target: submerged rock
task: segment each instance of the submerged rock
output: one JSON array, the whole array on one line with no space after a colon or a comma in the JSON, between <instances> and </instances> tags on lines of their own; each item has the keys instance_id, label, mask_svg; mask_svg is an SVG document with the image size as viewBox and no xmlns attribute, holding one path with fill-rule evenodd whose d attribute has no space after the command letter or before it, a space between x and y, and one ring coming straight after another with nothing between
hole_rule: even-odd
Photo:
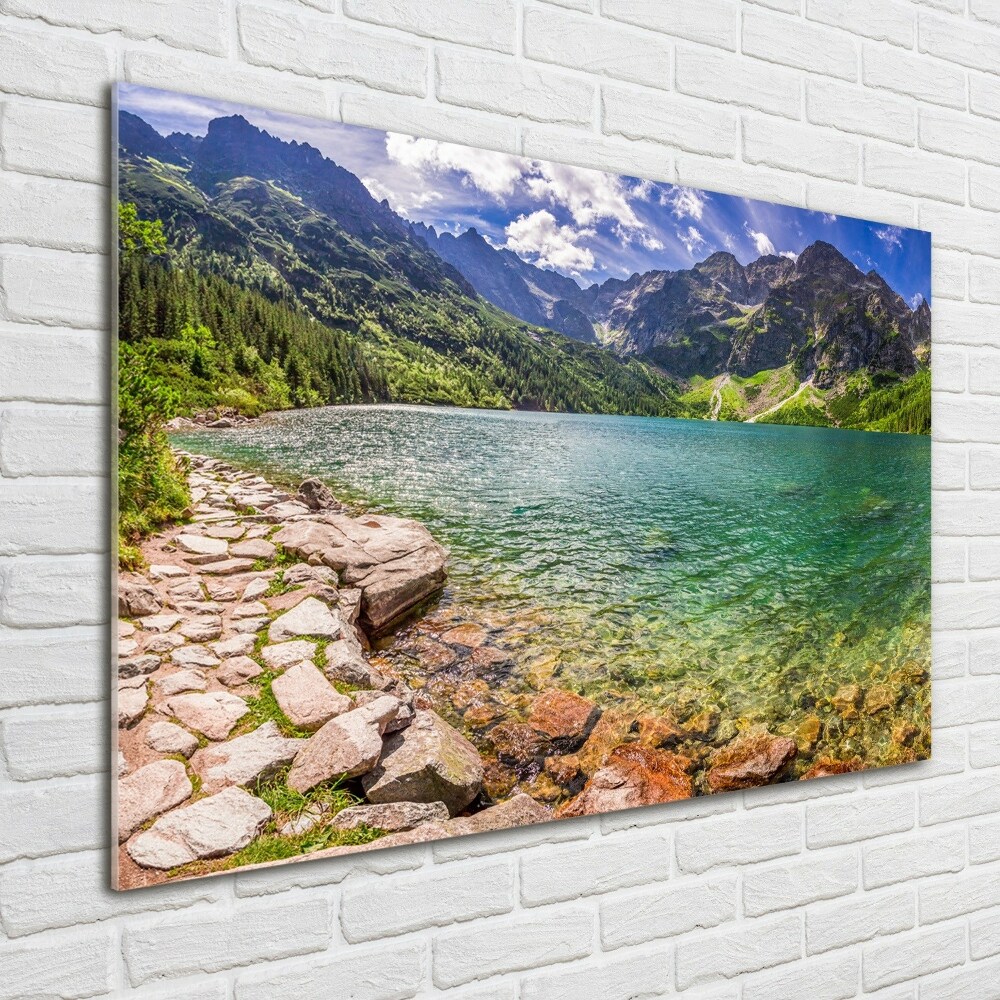
<instances>
[{"instance_id":1,"label":"submerged rock","mask_svg":"<svg viewBox=\"0 0 1000 1000\"><path fill-rule=\"evenodd\" d=\"M271 809L261 800L236 787L230 787L215 795L204 798L188 806L177 809L158 819L150 829L134 837L126 846L127 853L139 866L166 870L197 860L225 856L243 848L257 836L271 816Z\"/></svg>"},{"instance_id":2,"label":"submerged rock","mask_svg":"<svg viewBox=\"0 0 1000 1000\"><path fill-rule=\"evenodd\" d=\"M531 727L548 737L556 748L565 751L573 751L580 747L589 735L600 715L600 709L591 701L571 692L551 688L538 696L533 703L528 721Z\"/></svg>"},{"instance_id":3,"label":"submerged rock","mask_svg":"<svg viewBox=\"0 0 1000 1000\"><path fill-rule=\"evenodd\" d=\"M419 710L410 726L386 739L384 749L371 773L365 776L362 783L369 800L375 803L410 801L417 802L444 802L453 816L469 805L478 793L483 783L484 767L478 751L467 739L432 711Z\"/></svg>"},{"instance_id":4,"label":"submerged rock","mask_svg":"<svg viewBox=\"0 0 1000 1000\"><path fill-rule=\"evenodd\" d=\"M845 760L839 760L828 757L822 757L813 764L802 776L802 780L809 780L821 777L829 777L864 770L864 762L858 757Z\"/></svg>"},{"instance_id":5,"label":"submerged rock","mask_svg":"<svg viewBox=\"0 0 1000 1000\"><path fill-rule=\"evenodd\" d=\"M749 733L740 737L714 753L711 758L707 781L711 791L716 792L750 788L770 783L782 775L797 754L798 748L794 740L776 736L765 731Z\"/></svg>"},{"instance_id":6,"label":"submerged rock","mask_svg":"<svg viewBox=\"0 0 1000 1000\"><path fill-rule=\"evenodd\" d=\"M693 793L692 779L688 773L690 762L687 758L667 751L654 749L633 743L620 745L609 754L605 763L587 782L582 792L559 810L558 815L564 817L581 816L674 801L689 798Z\"/></svg>"}]
</instances>

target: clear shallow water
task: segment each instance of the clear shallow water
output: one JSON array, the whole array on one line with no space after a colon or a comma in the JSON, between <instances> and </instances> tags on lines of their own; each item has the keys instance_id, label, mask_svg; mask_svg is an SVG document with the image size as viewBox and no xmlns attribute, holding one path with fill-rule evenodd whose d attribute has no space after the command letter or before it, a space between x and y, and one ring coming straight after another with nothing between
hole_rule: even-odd
<instances>
[{"instance_id":1,"label":"clear shallow water","mask_svg":"<svg viewBox=\"0 0 1000 1000\"><path fill-rule=\"evenodd\" d=\"M290 479L318 475L343 496L376 509L420 518L452 552L447 600L472 616L502 617L526 675L562 678L597 698L666 707L680 697L717 704L730 715L787 726L845 682L879 680L909 660L929 667L930 567L930 439L920 437L805 428L624 417L484 411L405 406L360 406L280 413L243 428L176 435L177 445Z\"/></svg>"}]
</instances>

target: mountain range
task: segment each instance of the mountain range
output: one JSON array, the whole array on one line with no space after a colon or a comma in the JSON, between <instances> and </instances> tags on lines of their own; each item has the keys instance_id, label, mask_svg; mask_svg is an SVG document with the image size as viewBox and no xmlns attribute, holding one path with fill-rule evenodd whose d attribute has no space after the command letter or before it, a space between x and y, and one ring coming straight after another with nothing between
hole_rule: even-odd
<instances>
[{"instance_id":1,"label":"mountain range","mask_svg":"<svg viewBox=\"0 0 1000 1000\"><path fill-rule=\"evenodd\" d=\"M309 145L277 139L236 115L212 120L204 137L160 134L134 113L119 114L120 199L135 203L142 218L160 219L173 250L209 273L305 312L332 331L358 338L373 365L400 353L406 365L473 372L467 399L427 398L484 405L538 406L925 431L929 425L930 308L924 301L913 310L874 269L863 273L830 243L816 241L795 258L767 254L743 266L732 253L718 252L684 270L655 270L582 288L573 278L531 264L508 249L495 247L473 227L456 236L406 219L372 196L359 178ZM561 382L570 374L581 381L579 396ZM547 395L542 382L561 386Z\"/></svg>"}]
</instances>

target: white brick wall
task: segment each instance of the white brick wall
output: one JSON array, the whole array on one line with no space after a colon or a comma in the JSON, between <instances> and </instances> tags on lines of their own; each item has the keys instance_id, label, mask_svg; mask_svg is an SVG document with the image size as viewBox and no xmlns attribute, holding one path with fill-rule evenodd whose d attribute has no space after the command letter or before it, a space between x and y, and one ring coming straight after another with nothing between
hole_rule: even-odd
<instances>
[{"instance_id":1,"label":"white brick wall","mask_svg":"<svg viewBox=\"0 0 1000 1000\"><path fill-rule=\"evenodd\" d=\"M1000 4L955 0L81 0L0 0L0 999L130 997L145 1000L428 1000L614 1000L679 995L694 1000L976 1000L1000 995L1000 200ZM312 863L116 896L108 885L107 534L109 83L116 78L618 170L933 229L935 248L935 532L935 759L925 765L343 860Z\"/></svg>"}]
</instances>

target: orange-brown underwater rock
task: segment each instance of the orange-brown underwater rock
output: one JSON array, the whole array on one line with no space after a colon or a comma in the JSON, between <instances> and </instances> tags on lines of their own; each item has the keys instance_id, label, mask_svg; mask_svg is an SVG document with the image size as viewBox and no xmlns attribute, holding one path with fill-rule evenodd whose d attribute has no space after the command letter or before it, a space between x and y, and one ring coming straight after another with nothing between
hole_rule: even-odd
<instances>
[{"instance_id":1,"label":"orange-brown underwater rock","mask_svg":"<svg viewBox=\"0 0 1000 1000\"><path fill-rule=\"evenodd\" d=\"M558 811L559 817L572 817L626 809L689 798L693 793L692 780L688 772L690 761L683 756L633 743L618 746L608 756L604 764L587 783L582 792Z\"/></svg>"},{"instance_id":2,"label":"orange-brown underwater rock","mask_svg":"<svg viewBox=\"0 0 1000 1000\"><path fill-rule=\"evenodd\" d=\"M600 715L600 709L591 701L571 692L557 689L545 690L534 700L528 720L532 727L550 739L557 748L571 752L581 746L592 730Z\"/></svg>"},{"instance_id":3,"label":"orange-brown underwater rock","mask_svg":"<svg viewBox=\"0 0 1000 1000\"><path fill-rule=\"evenodd\" d=\"M839 760L827 757L820 757L802 776L802 780L839 775L864 770L864 764L861 758L856 757L846 760Z\"/></svg>"},{"instance_id":4,"label":"orange-brown underwater rock","mask_svg":"<svg viewBox=\"0 0 1000 1000\"><path fill-rule=\"evenodd\" d=\"M798 748L793 740L775 736L765 731L744 734L714 753L711 757L707 780L712 793L748 788L767 784L780 777L797 754Z\"/></svg>"}]
</instances>

